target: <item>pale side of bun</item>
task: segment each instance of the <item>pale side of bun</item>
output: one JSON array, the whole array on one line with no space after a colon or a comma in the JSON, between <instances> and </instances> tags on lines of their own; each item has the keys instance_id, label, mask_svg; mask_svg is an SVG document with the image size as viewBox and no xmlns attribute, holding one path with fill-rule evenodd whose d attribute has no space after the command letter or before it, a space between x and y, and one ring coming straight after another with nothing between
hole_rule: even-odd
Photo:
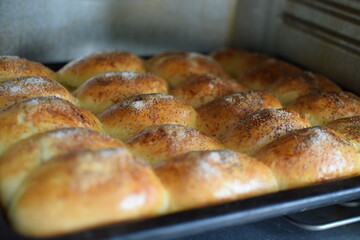
<instances>
[{"instance_id":1,"label":"pale side of bun","mask_svg":"<svg viewBox=\"0 0 360 240\"><path fill-rule=\"evenodd\" d=\"M222 134L220 138L224 146L232 150L241 152L252 155L258 150L265 145L285 134L294 130L304 128L310 127L310 123L306 118L306 117L290 109L263 109L247 117L240 120Z\"/></svg>"},{"instance_id":2,"label":"pale side of bun","mask_svg":"<svg viewBox=\"0 0 360 240\"><path fill-rule=\"evenodd\" d=\"M198 115L198 121L197 121L199 130L214 136L217 137L223 132L241 119L259 110L267 108L282 108L282 106L276 98L268 92L264 91L247 91L227 95L221 98L215 99L215 100L204 105L197 109Z\"/></svg>"},{"instance_id":3,"label":"pale side of bun","mask_svg":"<svg viewBox=\"0 0 360 240\"><path fill-rule=\"evenodd\" d=\"M229 150L222 150L220 151L203 151L191 152L179 155L164 162L155 168L155 172L162 182L169 194L169 207L170 211L176 211L214 204L232 200L246 198L276 191L278 190L277 182L270 169L260 162L244 154L233 152Z\"/></svg>"},{"instance_id":4,"label":"pale side of bun","mask_svg":"<svg viewBox=\"0 0 360 240\"><path fill-rule=\"evenodd\" d=\"M70 62L61 68L57 73L57 77L58 81L66 86L73 88L77 88L82 84L88 79L102 73L111 72L145 72L145 67L142 59L136 55L123 51L105 51L107 52L96 53L81 57Z\"/></svg>"},{"instance_id":5,"label":"pale side of bun","mask_svg":"<svg viewBox=\"0 0 360 240\"><path fill-rule=\"evenodd\" d=\"M360 156L352 145L347 141L342 139L337 133L330 129L319 127L313 127L304 129L296 130L281 137L260 149L254 156L268 166L269 166L277 178L281 189L286 189L304 186L328 180L357 175L360 173Z\"/></svg>"},{"instance_id":6,"label":"pale side of bun","mask_svg":"<svg viewBox=\"0 0 360 240\"><path fill-rule=\"evenodd\" d=\"M13 226L21 234L33 237L47 237L71 232L106 224L133 219L144 218L164 213L168 206L168 198L163 186L150 167L135 157L125 148L117 148L115 149L93 150L72 153L53 158L36 169L27 177L11 203L8 213Z\"/></svg>"},{"instance_id":7,"label":"pale side of bun","mask_svg":"<svg viewBox=\"0 0 360 240\"><path fill-rule=\"evenodd\" d=\"M123 143L110 137L93 130L85 128L64 128L38 134L15 143L0 156L0 199L4 206L7 207L14 193L18 188L29 173L50 159L56 156L66 154L72 152L88 149L114 148L124 146Z\"/></svg>"},{"instance_id":8,"label":"pale side of bun","mask_svg":"<svg viewBox=\"0 0 360 240\"><path fill-rule=\"evenodd\" d=\"M0 109L7 107L12 104L19 101L29 98L44 96L52 96L60 98L68 101L75 105L79 104L78 103L77 99L69 93L67 89L54 80L46 77L38 77L28 76L26 77L20 77L5 81L6 82L0 82Z\"/></svg>"},{"instance_id":9,"label":"pale side of bun","mask_svg":"<svg viewBox=\"0 0 360 240\"><path fill-rule=\"evenodd\" d=\"M176 98L170 95L158 93L160 94L143 94L134 96L126 99L104 110L99 116L100 121L101 121L106 132L114 137L125 141L139 132L148 127L166 124L177 124L191 127L195 127L196 123L196 111L191 106Z\"/></svg>"},{"instance_id":10,"label":"pale side of bun","mask_svg":"<svg viewBox=\"0 0 360 240\"><path fill-rule=\"evenodd\" d=\"M59 128L70 127L83 127L92 129L102 131L102 126L98 119L90 112L84 109L82 109L66 101L56 97L38 97L24 100L13 104L8 107L1 110L0 113L0 155L11 145L20 140L35 134L52 130Z\"/></svg>"},{"instance_id":11,"label":"pale side of bun","mask_svg":"<svg viewBox=\"0 0 360 240\"><path fill-rule=\"evenodd\" d=\"M162 78L150 73L126 72L114 72L110 73L106 73L98 75L89 79L76 90L73 94L80 100L80 106L91 111L95 114L98 114L106 108L134 95L152 93L168 93L168 89L167 82Z\"/></svg>"},{"instance_id":12,"label":"pale side of bun","mask_svg":"<svg viewBox=\"0 0 360 240\"><path fill-rule=\"evenodd\" d=\"M215 99L227 94L249 90L244 86L232 79L220 77L218 77L212 74L202 74L188 79L187 81L180 85L171 92L174 96L181 99L195 108L197 108Z\"/></svg>"},{"instance_id":13,"label":"pale side of bun","mask_svg":"<svg viewBox=\"0 0 360 240\"><path fill-rule=\"evenodd\" d=\"M15 78L25 76L36 76L47 77L52 79L56 79L55 74L52 70L39 63L15 56L0 56L0 82L6 81Z\"/></svg>"},{"instance_id":14,"label":"pale side of bun","mask_svg":"<svg viewBox=\"0 0 360 240\"><path fill-rule=\"evenodd\" d=\"M225 149L217 139L186 126L178 125L160 125L145 129L133 137L126 143L130 150L137 156L149 162L153 166L171 157L192 151L209 150L214 150Z\"/></svg>"}]
</instances>

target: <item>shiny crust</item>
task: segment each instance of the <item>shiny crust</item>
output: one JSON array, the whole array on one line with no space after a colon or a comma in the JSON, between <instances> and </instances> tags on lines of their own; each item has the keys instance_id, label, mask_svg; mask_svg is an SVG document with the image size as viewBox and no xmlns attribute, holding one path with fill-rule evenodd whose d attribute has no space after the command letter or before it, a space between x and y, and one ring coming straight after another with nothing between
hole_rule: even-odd
<instances>
[{"instance_id":1,"label":"shiny crust","mask_svg":"<svg viewBox=\"0 0 360 240\"><path fill-rule=\"evenodd\" d=\"M337 178L358 175L360 168L360 156L352 145L348 141L344 140L333 130L321 127L314 127L297 130L281 137L260 149L254 156L265 164L270 167L277 178L281 189L285 189L298 187Z\"/></svg>"},{"instance_id":2,"label":"shiny crust","mask_svg":"<svg viewBox=\"0 0 360 240\"><path fill-rule=\"evenodd\" d=\"M6 81L16 77L29 76L38 76L47 77L52 79L56 79L55 74L52 70L39 63L27 60L27 59L16 57L18 56L0 56L0 82Z\"/></svg>"},{"instance_id":3,"label":"shiny crust","mask_svg":"<svg viewBox=\"0 0 360 240\"><path fill-rule=\"evenodd\" d=\"M13 194L29 173L50 159L56 156L87 149L115 148L124 146L123 143L108 136L92 130L84 128L64 128L39 134L22 140L13 145L0 156L0 199L4 207L8 206Z\"/></svg>"},{"instance_id":4,"label":"shiny crust","mask_svg":"<svg viewBox=\"0 0 360 240\"><path fill-rule=\"evenodd\" d=\"M170 211L176 211L228 201L238 199L264 194L278 190L277 182L270 169L260 162L244 154L232 152L226 149L221 151L208 151L192 152L177 156L167 161L155 168L155 172L162 182L169 193L169 203Z\"/></svg>"},{"instance_id":5,"label":"shiny crust","mask_svg":"<svg viewBox=\"0 0 360 240\"><path fill-rule=\"evenodd\" d=\"M312 125L324 125L329 122L337 119L342 118L358 115L360 115L360 99L359 97L347 92L315 92L299 97L290 105L288 107L293 109L298 112L304 114L310 121Z\"/></svg>"},{"instance_id":6,"label":"shiny crust","mask_svg":"<svg viewBox=\"0 0 360 240\"><path fill-rule=\"evenodd\" d=\"M1 110L0 113L0 120L1 124L0 129L0 155L10 146L14 143L20 140L35 134L52 130L59 128L70 127L83 127L102 131L101 122L90 112L80 108L64 100L54 97L38 97L34 98L26 99Z\"/></svg>"},{"instance_id":7,"label":"shiny crust","mask_svg":"<svg viewBox=\"0 0 360 240\"><path fill-rule=\"evenodd\" d=\"M147 161L153 166L164 160L190 151L211 150L225 149L217 139L186 126L178 125L161 125L144 129L143 131L136 135L127 142L127 145L132 152L137 156Z\"/></svg>"},{"instance_id":8,"label":"shiny crust","mask_svg":"<svg viewBox=\"0 0 360 240\"><path fill-rule=\"evenodd\" d=\"M171 88L174 88L184 82L189 78L193 76L202 74L206 73L210 73L222 77L227 77L229 76L221 66L219 63L209 56L203 55L198 53L190 52L169 52L154 57L148 60L147 65L148 71L160 76L167 80Z\"/></svg>"},{"instance_id":9,"label":"shiny crust","mask_svg":"<svg viewBox=\"0 0 360 240\"><path fill-rule=\"evenodd\" d=\"M70 94L63 86L54 80L46 77L35 77L30 76L26 77L21 77L9 80L4 82L0 82L0 109L7 107L12 104L28 98L31 98L43 96L52 96L60 98L68 101L75 105L78 103L77 99Z\"/></svg>"},{"instance_id":10,"label":"shiny crust","mask_svg":"<svg viewBox=\"0 0 360 240\"><path fill-rule=\"evenodd\" d=\"M85 151L72 153L54 158L41 165L30 174L16 193L8 212L11 221L15 229L21 233L34 237L46 237L61 234L114 222L147 217L163 213L167 208L167 195L162 185L150 167L134 157L129 151L123 148L92 151Z\"/></svg>"},{"instance_id":11,"label":"shiny crust","mask_svg":"<svg viewBox=\"0 0 360 240\"><path fill-rule=\"evenodd\" d=\"M99 116L100 121L103 123L104 128L107 133L114 137L124 141L148 127L165 124L177 124L191 127L195 127L196 119L196 111L191 106L176 98L170 95L164 94L141 94L128 98L123 101L104 110Z\"/></svg>"},{"instance_id":12,"label":"shiny crust","mask_svg":"<svg viewBox=\"0 0 360 240\"><path fill-rule=\"evenodd\" d=\"M218 77L214 75L210 74L202 74L188 79L187 81L180 85L171 92L174 96L181 99L195 108L197 108L215 99L227 94L248 90L248 88L244 86L232 79Z\"/></svg>"},{"instance_id":13,"label":"shiny crust","mask_svg":"<svg viewBox=\"0 0 360 240\"><path fill-rule=\"evenodd\" d=\"M215 100L204 105L197 109L198 115L198 126L199 130L214 136L219 137L221 133L225 131L235 123L241 119L259 110L267 108L282 108L282 106L276 98L268 92L264 91L248 91L246 92L234 93Z\"/></svg>"},{"instance_id":14,"label":"shiny crust","mask_svg":"<svg viewBox=\"0 0 360 240\"><path fill-rule=\"evenodd\" d=\"M263 109L247 117L240 120L225 132L222 134L220 138L226 148L252 155L258 150L265 145L285 134L294 130L303 128L310 127L310 122L302 115L290 109Z\"/></svg>"},{"instance_id":15,"label":"shiny crust","mask_svg":"<svg viewBox=\"0 0 360 240\"><path fill-rule=\"evenodd\" d=\"M80 100L80 106L91 111L96 114L98 114L108 107L134 95L152 93L168 93L168 89L167 82L162 78L150 73L122 72L109 73L101 74L89 79L76 90L73 94Z\"/></svg>"},{"instance_id":16,"label":"shiny crust","mask_svg":"<svg viewBox=\"0 0 360 240\"><path fill-rule=\"evenodd\" d=\"M79 58L70 62L60 69L57 73L57 78L59 82L67 86L74 88L78 87L91 77L95 76L102 73L111 72L122 72L126 71L137 72L145 72L145 67L142 59L135 55L124 51L114 51L108 52L96 53Z\"/></svg>"}]
</instances>

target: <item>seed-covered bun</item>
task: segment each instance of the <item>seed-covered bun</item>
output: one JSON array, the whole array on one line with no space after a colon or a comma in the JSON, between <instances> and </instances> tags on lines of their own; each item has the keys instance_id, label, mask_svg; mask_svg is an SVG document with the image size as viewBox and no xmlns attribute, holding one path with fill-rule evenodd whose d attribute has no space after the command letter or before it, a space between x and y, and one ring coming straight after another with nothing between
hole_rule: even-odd
<instances>
[{"instance_id":1,"label":"seed-covered bun","mask_svg":"<svg viewBox=\"0 0 360 240\"><path fill-rule=\"evenodd\" d=\"M232 79L226 78L218 77L212 74L200 74L202 75L195 76L188 79L187 81L180 85L172 91L172 95L181 99L195 108L197 108L204 104L224 95L228 94L247 90L247 87L244 86Z\"/></svg>"},{"instance_id":2,"label":"seed-covered bun","mask_svg":"<svg viewBox=\"0 0 360 240\"><path fill-rule=\"evenodd\" d=\"M158 93L160 94L143 94L134 96L126 99L106 109L99 115L99 119L103 124L105 131L112 136L121 140L127 140L132 136L138 133L148 127L165 124L177 124L191 127L195 127L196 117L196 111L191 106L176 98L170 95Z\"/></svg>"},{"instance_id":3,"label":"seed-covered bun","mask_svg":"<svg viewBox=\"0 0 360 240\"><path fill-rule=\"evenodd\" d=\"M337 119L342 118L358 115L360 115L360 99L359 97L347 92L314 92L309 94L302 96L298 98L291 104L288 107L293 109L298 112L304 114L310 121L312 125L323 125L329 122Z\"/></svg>"},{"instance_id":4,"label":"seed-covered bun","mask_svg":"<svg viewBox=\"0 0 360 240\"><path fill-rule=\"evenodd\" d=\"M147 161L152 165L154 165L171 157L192 151L209 150L218 150L224 148L220 142L217 139L205 134L186 126L178 125L160 125L158 126L150 127L145 129L130 139L127 143L127 145L132 152L136 155Z\"/></svg>"},{"instance_id":5,"label":"seed-covered bun","mask_svg":"<svg viewBox=\"0 0 360 240\"><path fill-rule=\"evenodd\" d=\"M8 213L11 221L15 229L22 234L33 237L47 237L79 230L105 224L137 218L143 218L163 213L167 208L167 196L162 185L150 167L136 158L125 148L83 151L55 157L44 163L29 174L12 200Z\"/></svg>"},{"instance_id":6,"label":"seed-covered bun","mask_svg":"<svg viewBox=\"0 0 360 240\"><path fill-rule=\"evenodd\" d=\"M77 105L77 99L72 96L64 87L54 80L46 77L19 77L4 82L0 82L0 109L8 106L16 102L29 98L44 96L54 96L68 101L73 104Z\"/></svg>"},{"instance_id":7,"label":"seed-covered bun","mask_svg":"<svg viewBox=\"0 0 360 240\"><path fill-rule=\"evenodd\" d=\"M341 88L327 78L321 75L309 72L304 72L286 76L281 78L267 89L269 91L276 97L278 98L280 102L284 105L288 105L300 96L308 94L315 91L341 91Z\"/></svg>"},{"instance_id":8,"label":"seed-covered bun","mask_svg":"<svg viewBox=\"0 0 360 240\"><path fill-rule=\"evenodd\" d=\"M167 80L171 88L174 88L184 82L190 77L206 73L210 73L222 77L228 77L228 75L218 62L215 61L212 57L204 55L198 53L188 52L171 52L169 53L165 53L154 57L148 60L147 65L148 71L160 76Z\"/></svg>"},{"instance_id":9,"label":"seed-covered bun","mask_svg":"<svg viewBox=\"0 0 360 240\"><path fill-rule=\"evenodd\" d=\"M263 109L247 117L240 120L222 134L220 138L225 147L237 151L252 155L258 150L265 145L285 134L294 130L303 128L310 127L310 123L305 117L290 109Z\"/></svg>"},{"instance_id":10,"label":"seed-covered bun","mask_svg":"<svg viewBox=\"0 0 360 240\"><path fill-rule=\"evenodd\" d=\"M169 194L170 211L175 211L213 204L231 200L239 199L263 194L276 191L278 188L276 180L269 168L255 159L243 154L225 150L221 151L204 151L192 152L179 155L164 162L155 168L155 172L162 182Z\"/></svg>"},{"instance_id":11,"label":"seed-covered bun","mask_svg":"<svg viewBox=\"0 0 360 240\"><path fill-rule=\"evenodd\" d=\"M55 156L66 154L72 152L88 149L114 148L124 146L123 143L108 136L92 130L84 128L63 128L43 133L21 140L13 145L0 156L0 199L4 206L8 206L9 203L14 193L19 187L27 175L42 164Z\"/></svg>"},{"instance_id":12,"label":"seed-covered bun","mask_svg":"<svg viewBox=\"0 0 360 240\"><path fill-rule=\"evenodd\" d=\"M85 56L77 59L70 62L60 69L57 73L57 77L59 82L71 88L77 88L82 84L88 79L99 74L109 72L145 72L145 67L142 59L135 55L124 51L113 51L107 52L97 53Z\"/></svg>"},{"instance_id":13,"label":"seed-covered bun","mask_svg":"<svg viewBox=\"0 0 360 240\"><path fill-rule=\"evenodd\" d=\"M90 112L80 108L64 100L54 97L38 97L24 100L11 105L7 108L3 108L0 112L0 155L10 146L14 143L20 140L35 134L52 130L59 128L70 127L83 127L101 131L102 129L101 124L97 118Z\"/></svg>"},{"instance_id":14,"label":"seed-covered bun","mask_svg":"<svg viewBox=\"0 0 360 240\"><path fill-rule=\"evenodd\" d=\"M318 127L313 127L304 129L296 130L281 137L260 149L254 156L268 166L269 166L277 178L280 188L285 189L298 187L337 178L356 175L360 174L360 156L352 145L348 141L344 140L334 131L326 128Z\"/></svg>"},{"instance_id":15,"label":"seed-covered bun","mask_svg":"<svg viewBox=\"0 0 360 240\"><path fill-rule=\"evenodd\" d=\"M91 111L96 114L101 112L109 106L117 103L124 99L137 94L158 93L168 93L168 89L167 82L162 78L150 73L122 72L109 73L101 74L89 79L76 90L73 94L80 100L80 106Z\"/></svg>"},{"instance_id":16,"label":"seed-covered bun","mask_svg":"<svg viewBox=\"0 0 360 240\"><path fill-rule=\"evenodd\" d=\"M18 56L0 56L0 82L6 81L16 77L29 76L36 76L47 77L55 80L55 73L50 69L39 63L27 60L27 59L16 57Z\"/></svg>"},{"instance_id":17,"label":"seed-covered bun","mask_svg":"<svg viewBox=\"0 0 360 240\"><path fill-rule=\"evenodd\" d=\"M267 108L282 108L282 106L276 98L268 92L264 91L249 91L245 92L240 92L224 96L206 104L197 109L198 115L198 126L199 130L217 137L232 125L241 119L259 110Z\"/></svg>"}]
</instances>

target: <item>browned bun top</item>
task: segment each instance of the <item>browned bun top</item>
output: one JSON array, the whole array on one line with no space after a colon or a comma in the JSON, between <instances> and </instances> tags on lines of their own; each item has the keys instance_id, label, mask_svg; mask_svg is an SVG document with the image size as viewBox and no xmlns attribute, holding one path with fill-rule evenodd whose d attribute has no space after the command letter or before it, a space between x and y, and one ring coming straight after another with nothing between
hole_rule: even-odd
<instances>
[{"instance_id":1,"label":"browned bun top","mask_svg":"<svg viewBox=\"0 0 360 240\"><path fill-rule=\"evenodd\" d=\"M198 53L188 52L172 52L170 53L165 53L154 57L148 60L147 65L149 71L158 75L162 77L167 80L171 88L175 88L180 84L184 82L190 77L197 75L206 73L210 73L222 77L228 77L228 75L218 62L209 56L203 55Z\"/></svg>"},{"instance_id":2,"label":"browned bun top","mask_svg":"<svg viewBox=\"0 0 360 240\"><path fill-rule=\"evenodd\" d=\"M251 89L257 90L260 89L264 89L268 88L272 84L273 84L281 78L288 75L291 75L302 72L302 70L295 66L285 62L273 59L270 59L266 61L251 69L239 77L239 81L247 86Z\"/></svg>"},{"instance_id":3,"label":"browned bun top","mask_svg":"<svg viewBox=\"0 0 360 240\"><path fill-rule=\"evenodd\" d=\"M145 67L142 59L135 55L124 51L108 51L106 52L96 53L79 58L70 62L60 69L57 73L57 77L59 82L67 86L75 88L79 87L82 84L88 79L99 74L109 72L145 72Z\"/></svg>"},{"instance_id":4,"label":"browned bun top","mask_svg":"<svg viewBox=\"0 0 360 240\"><path fill-rule=\"evenodd\" d=\"M351 93L339 91L340 92L314 92L300 97L295 100L289 107L300 113L304 114L310 121L312 125L323 125L329 122L337 119L342 118L358 115L360 115L360 98Z\"/></svg>"},{"instance_id":5,"label":"browned bun top","mask_svg":"<svg viewBox=\"0 0 360 240\"><path fill-rule=\"evenodd\" d=\"M50 159L56 156L87 149L115 148L124 146L123 143L110 137L93 130L84 128L63 128L38 134L20 141L16 143L6 150L0 158L0 199L4 206L8 206L13 195L28 174L33 170Z\"/></svg>"},{"instance_id":6,"label":"browned bun top","mask_svg":"<svg viewBox=\"0 0 360 240\"><path fill-rule=\"evenodd\" d=\"M170 211L176 211L218 203L231 200L244 198L263 194L276 191L279 189L275 178L270 169L260 162L244 154L233 152L229 150L222 150L220 151L203 151L191 152L179 155L164 162L155 168L155 172L162 182L169 194L170 202Z\"/></svg>"},{"instance_id":7,"label":"browned bun top","mask_svg":"<svg viewBox=\"0 0 360 240\"><path fill-rule=\"evenodd\" d=\"M303 72L301 73L297 73L292 75L288 75L281 78L267 89L269 91L274 94L274 96L278 98L283 105L287 105L294 101L294 100L300 96L308 94L315 91L341 91L341 88L333 82L324 76L317 74L309 72Z\"/></svg>"},{"instance_id":8,"label":"browned bun top","mask_svg":"<svg viewBox=\"0 0 360 240\"><path fill-rule=\"evenodd\" d=\"M334 131L326 128L318 127L311 127L313 128L300 129L287 134L277 139L260 149L254 156L271 168L278 180L281 189L285 189L298 187L332 179L348 176L358 175L360 170L360 156L352 145L348 141L344 140Z\"/></svg>"},{"instance_id":9,"label":"browned bun top","mask_svg":"<svg viewBox=\"0 0 360 240\"><path fill-rule=\"evenodd\" d=\"M167 82L162 78L150 73L124 72L113 72L111 73L107 73L101 74L89 79L76 90L74 94L79 100L81 106L97 114L101 112L109 106L117 103L124 99L134 95L152 93L168 93L168 89Z\"/></svg>"},{"instance_id":10,"label":"browned bun top","mask_svg":"<svg viewBox=\"0 0 360 240\"><path fill-rule=\"evenodd\" d=\"M341 134L349 141L353 143L359 152L360 152L360 115L356 116L345 118L338 119L327 124L326 123L326 127L330 128Z\"/></svg>"},{"instance_id":11,"label":"browned bun top","mask_svg":"<svg viewBox=\"0 0 360 240\"><path fill-rule=\"evenodd\" d=\"M246 92L240 92L224 96L206 104L197 109L198 115L198 126L199 130L217 137L234 123L247 116L259 110L267 108L282 108L282 106L276 98L267 91L248 91Z\"/></svg>"},{"instance_id":12,"label":"browned bun top","mask_svg":"<svg viewBox=\"0 0 360 240\"><path fill-rule=\"evenodd\" d=\"M231 127L222 133L220 138L224 145L226 147L233 150L249 154L253 154L262 147L267 144L285 134L294 130L303 128L310 127L310 124L306 117L290 109L265 109L258 111L242 119L241 119Z\"/></svg>"},{"instance_id":13,"label":"browned bun top","mask_svg":"<svg viewBox=\"0 0 360 240\"><path fill-rule=\"evenodd\" d=\"M114 137L122 140L126 140L148 127L165 124L177 124L191 127L195 127L196 117L196 111L191 106L176 98L170 95L158 93L156 94L143 94L134 96L126 99L104 110L99 116L100 121L103 123L104 128L107 133Z\"/></svg>"},{"instance_id":14,"label":"browned bun top","mask_svg":"<svg viewBox=\"0 0 360 240\"><path fill-rule=\"evenodd\" d=\"M244 86L232 79L226 78L218 77L212 74L202 74L190 78L185 82L180 85L172 91L172 95L179 98L183 100L195 108L199 107L204 104L224 95L228 94L247 90L247 87Z\"/></svg>"},{"instance_id":15,"label":"browned bun top","mask_svg":"<svg viewBox=\"0 0 360 240\"><path fill-rule=\"evenodd\" d=\"M186 152L204 150L218 150L224 148L220 142L217 139L205 134L186 126L178 125L160 125L158 126L150 127L145 129L130 139L127 143L127 145L132 152L136 155L147 161L152 165L154 165L169 158Z\"/></svg>"},{"instance_id":16,"label":"browned bun top","mask_svg":"<svg viewBox=\"0 0 360 240\"><path fill-rule=\"evenodd\" d=\"M53 158L31 172L16 193L12 201L8 212L10 220L17 231L32 237L47 237L71 232L109 223L152 216L164 213L167 208L167 195L162 185L150 167L136 158L125 148L117 148L113 149L91 150L70 153Z\"/></svg>"},{"instance_id":17,"label":"browned bun top","mask_svg":"<svg viewBox=\"0 0 360 240\"><path fill-rule=\"evenodd\" d=\"M231 74L231 76L236 77L236 78L242 76L245 72L271 58L266 55L258 53L250 52L249 51L226 48L227 49L222 49L212 52L211 56L220 63L225 70Z\"/></svg>"},{"instance_id":18,"label":"browned bun top","mask_svg":"<svg viewBox=\"0 0 360 240\"><path fill-rule=\"evenodd\" d=\"M102 131L101 122L90 112L80 108L66 101L56 97L38 97L24 100L13 104L6 108L0 109L0 156L11 144L35 134L60 128L69 127L83 127Z\"/></svg>"},{"instance_id":19,"label":"browned bun top","mask_svg":"<svg viewBox=\"0 0 360 240\"><path fill-rule=\"evenodd\" d=\"M72 96L64 87L54 80L46 77L41 77L27 76L25 77L20 77L5 81L6 82L0 82L0 109L8 106L16 102L20 101L24 99L43 96L54 96L68 101L73 104L77 105L77 99Z\"/></svg>"},{"instance_id":20,"label":"browned bun top","mask_svg":"<svg viewBox=\"0 0 360 240\"><path fill-rule=\"evenodd\" d=\"M50 69L39 63L15 56L0 56L0 82L6 81L16 77L29 76L38 76L47 77L55 80L55 73Z\"/></svg>"}]
</instances>

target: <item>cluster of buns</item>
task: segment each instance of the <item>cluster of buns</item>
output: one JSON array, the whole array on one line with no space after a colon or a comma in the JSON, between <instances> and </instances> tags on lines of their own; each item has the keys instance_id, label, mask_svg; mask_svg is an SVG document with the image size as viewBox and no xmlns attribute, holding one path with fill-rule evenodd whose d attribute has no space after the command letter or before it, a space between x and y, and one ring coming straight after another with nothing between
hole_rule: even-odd
<instances>
[{"instance_id":1,"label":"cluster of buns","mask_svg":"<svg viewBox=\"0 0 360 240\"><path fill-rule=\"evenodd\" d=\"M167 52L146 60L125 51L102 52L77 59L64 66L56 73L41 64L16 57L0 56L0 201L12 225L21 234L34 237L53 236L115 222L144 218L278 191L360 174L360 99L353 94L343 91L333 82L321 75L304 71L297 67L263 54L225 48L207 55L185 52Z\"/></svg>"}]
</instances>

